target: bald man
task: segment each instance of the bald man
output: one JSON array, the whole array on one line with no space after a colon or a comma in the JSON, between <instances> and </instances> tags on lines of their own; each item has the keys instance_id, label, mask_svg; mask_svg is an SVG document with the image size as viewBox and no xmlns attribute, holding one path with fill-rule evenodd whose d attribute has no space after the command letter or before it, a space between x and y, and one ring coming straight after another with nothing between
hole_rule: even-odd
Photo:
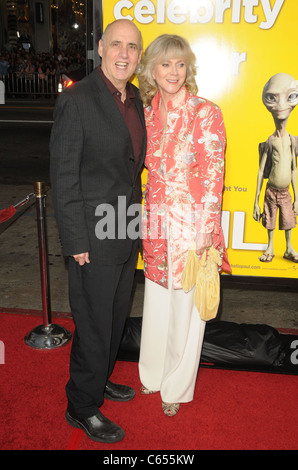
<instances>
[{"instance_id":1,"label":"bald man","mask_svg":"<svg viewBox=\"0 0 298 470\"><path fill-rule=\"evenodd\" d=\"M70 378L66 386L68 403L66 419L71 426L82 429L88 437L98 442L111 443L121 440L124 436L124 430L104 416L99 409L106 399L114 401L130 401L136 393L130 386L112 383L109 378L114 367L129 307L138 251L140 244L139 236L129 236L127 228L131 219L127 215L129 209L141 203L141 181L140 174L145 157L146 139L143 106L136 87L129 81L141 59L142 43L140 30L129 20L118 20L109 25L99 43L98 49L102 64L83 80L66 89L59 97L56 105L50 145L51 153L51 180L53 200L64 255L69 258L69 294L71 310L76 325L70 360ZM106 226L105 219L106 213L114 214L114 219Z\"/></svg>"}]
</instances>

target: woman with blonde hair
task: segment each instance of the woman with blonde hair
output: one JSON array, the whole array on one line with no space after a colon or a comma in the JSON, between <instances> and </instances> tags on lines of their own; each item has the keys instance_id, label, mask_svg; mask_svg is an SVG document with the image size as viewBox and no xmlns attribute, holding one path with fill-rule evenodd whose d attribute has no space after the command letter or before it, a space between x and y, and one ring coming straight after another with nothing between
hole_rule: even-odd
<instances>
[{"instance_id":1,"label":"woman with blonde hair","mask_svg":"<svg viewBox=\"0 0 298 470\"><path fill-rule=\"evenodd\" d=\"M229 271L221 225L221 205L224 173L225 129L220 108L211 102L197 96L195 56L186 40L180 36L164 34L155 39L146 50L138 73L140 94L145 106L145 112L148 143L145 165L148 171L145 199L143 233L145 288L139 367L142 394L148 395L159 391L162 399L162 409L167 416L173 416L178 412L180 403L190 402L193 398L204 335L205 325L194 302L194 288L187 292L182 289L182 275L189 251L193 248L199 257L212 246L219 252L223 270Z\"/></svg>"}]
</instances>

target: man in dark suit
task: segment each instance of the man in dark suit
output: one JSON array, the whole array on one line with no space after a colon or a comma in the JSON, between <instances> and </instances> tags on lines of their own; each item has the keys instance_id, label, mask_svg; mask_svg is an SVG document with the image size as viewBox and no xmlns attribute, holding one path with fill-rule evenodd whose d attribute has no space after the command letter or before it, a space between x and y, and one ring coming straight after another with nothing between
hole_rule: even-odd
<instances>
[{"instance_id":1,"label":"man in dark suit","mask_svg":"<svg viewBox=\"0 0 298 470\"><path fill-rule=\"evenodd\" d=\"M143 108L137 89L129 81L141 59L142 50L140 30L129 20L117 20L107 27L98 47L101 63L89 76L62 92L57 101L50 144L51 156L51 181L53 200L64 256L69 256L69 291L70 305L76 328L74 334L70 360L70 378L66 386L68 402L66 420L71 426L82 429L91 439L101 442L116 442L124 437L124 431L116 424L107 419L99 410L105 398L117 401L129 401L136 394L131 387L113 383L109 379L115 363L128 311L139 245L138 237L128 236L127 227L132 218L126 215L128 209L141 202L141 182L140 173L144 160L146 148L146 138ZM108 224L104 232L104 216L111 208L114 215L114 227Z\"/></svg>"}]
</instances>

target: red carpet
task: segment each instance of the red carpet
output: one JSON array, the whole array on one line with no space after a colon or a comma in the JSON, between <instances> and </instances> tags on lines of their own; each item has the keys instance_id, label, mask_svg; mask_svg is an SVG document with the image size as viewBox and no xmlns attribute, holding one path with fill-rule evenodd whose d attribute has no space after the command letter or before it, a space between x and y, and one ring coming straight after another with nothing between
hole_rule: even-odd
<instances>
[{"instance_id":1,"label":"red carpet","mask_svg":"<svg viewBox=\"0 0 298 470\"><path fill-rule=\"evenodd\" d=\"M5 450L107 450L115 451L134 450L204 450L238 449L283 450L298 449L297 424L298 420L297 399L298 376L208 369L200 368L194 402L182 405L176 418L168 418L162 412L159 394L144 397L137 393L133 401L126 403L106 402L102 408L103 413L123 427L127 433L124 440L115 444L102 444L91 441L81 431L71 428L64 419L66 403L64 388L68 377L68 366L70 343L60 349L49 351L33 350L24 343L24 336L36 326L41 324L41 318L36 316L0 313L0 339L5 345L5 364L0 364L0 383L1 397L0 420L0 449ZM117 362L112 381L131 385L138 391L140 387L137 364L132 362ZM73 332L73 321L60 318L53 321Z\"/></svg>"}]
</instances>

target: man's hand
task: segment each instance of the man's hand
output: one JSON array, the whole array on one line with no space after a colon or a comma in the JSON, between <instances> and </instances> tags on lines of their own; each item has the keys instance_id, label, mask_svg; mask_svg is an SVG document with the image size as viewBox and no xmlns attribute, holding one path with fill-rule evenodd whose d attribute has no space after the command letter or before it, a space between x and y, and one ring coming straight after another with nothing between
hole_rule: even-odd
<instances>
[{"instance_id":1,"label":"man's hand","mask_svg":"<svg viewBox=\"0 0 298 470\"><path fill-rule=\"evenodd\" d=\"M77 263L78 262L81 266L84 265L86 263L90 263L89 256L89 252L85 252L87 253L76 254L78 255L73 255L73 257Z\"/></svg>"}]
</instances>

